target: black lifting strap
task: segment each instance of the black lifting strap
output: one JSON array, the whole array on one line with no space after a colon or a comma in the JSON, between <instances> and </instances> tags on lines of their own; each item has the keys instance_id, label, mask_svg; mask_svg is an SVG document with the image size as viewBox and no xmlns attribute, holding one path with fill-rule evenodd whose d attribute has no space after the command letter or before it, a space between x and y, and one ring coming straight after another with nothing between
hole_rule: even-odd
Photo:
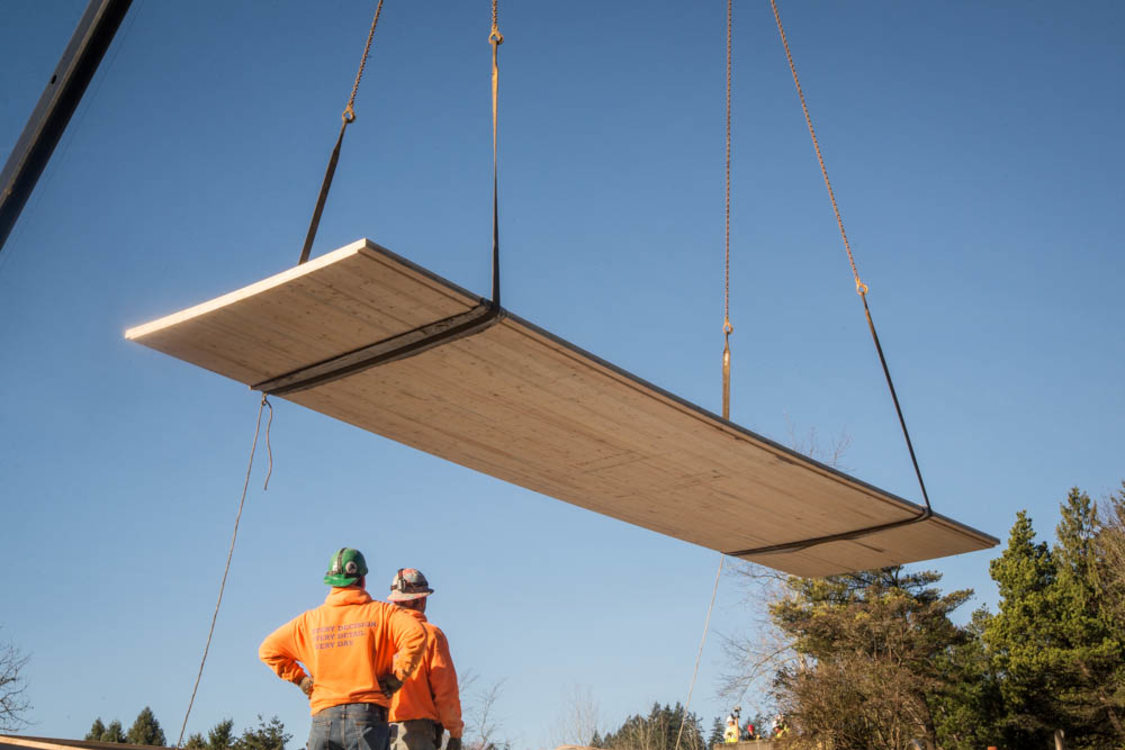
<instances>
[{"instance_id":1,"label":"black lifting strap","mask_svg":"<svg viewBox=\"0 0 1125 750\"><path fill-rule=\"evenodd\" d=\"M882 524L829 535L762 547L728 552L731 556L742 557L804 550L810 547L833 542L851 540L895 528L925 521L933 516L933 512L912 443L883 351L875 327L866 296L866 287L861 287L860 295L863 302L866 318L892 399L924 501L924 508L916 516Z\"/></svg>"},{"instance_id":2,"label":"black lifting strap","mask_svg":"<svg viewBox=\"0 0 1125 750\"><path fill-rule=\"evenodd\" d=\"M299 259L298 265L305 263L309 258L312 246L316 236L321 217L334 176L339 159L342 143L347 126L356 119L354 108L354 104L359 85L363 75L384 0L379 0L368 35L359 67L347 105L342 115L342 124L323 180L310 224Z\"/></svg>"},{"instance_id":3,"label":"black lifting strap","mask_svg":"<svg viewBox=\"0 0 1125 750\"><path fill-rule=\"evenodd\" d=\"M829 535L763 547L741 550L728 553L734 556L746 557L765 554L798 551L822 544L859 538L890 529L925 521L934 515L884 354L873 321L866 297L868 289L860 278L815 132L778 9L776 0L770 0L771 7L816 155L839 228L844 247L854 276L857 292L862 299L866 318L891 395L925 504L917 515L896 521Z\"/></svg>"}]
</instances>

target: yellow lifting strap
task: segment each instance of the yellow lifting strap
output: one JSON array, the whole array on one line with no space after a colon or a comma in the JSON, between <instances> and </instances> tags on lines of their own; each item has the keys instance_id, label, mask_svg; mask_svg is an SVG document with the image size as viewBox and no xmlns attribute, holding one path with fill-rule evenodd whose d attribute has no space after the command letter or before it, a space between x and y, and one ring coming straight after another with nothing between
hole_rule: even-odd
<instances>
[{"instance_id":1,"label":"yellow lifting strap","mask_svg":"<svg viewBox=\"0 0 1125 750\"><path fill-rule=\"evenodd\" d=\"M500 294L498 213L498 85L499 81L498 58L498 50L504 39L498 27L498 0L492 0L491 11L491 28L488 40L492 48L491 91L492 103L493 184L493 249L492 262L493 278L492 301L495 308L499 309L501 303Z\"/></svg>"}]
</instances>

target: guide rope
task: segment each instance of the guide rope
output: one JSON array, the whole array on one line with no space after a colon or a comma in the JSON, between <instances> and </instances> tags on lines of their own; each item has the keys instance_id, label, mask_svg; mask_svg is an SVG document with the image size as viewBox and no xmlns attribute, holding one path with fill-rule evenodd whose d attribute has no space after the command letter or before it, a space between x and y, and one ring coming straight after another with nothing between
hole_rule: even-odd
<instances>
[{"instance_id":1,"label":"guide rope","mask_svg":"<svg viewBox=\"0 0 1125 750\"><path fill-rule=\"evenodd\" d=\"M200 665L175 748L182 748L184 735L201 679L215 628L231 564L239 527L248 489L261 426L263 410L268 407L269 413L266 429L266 443L269 462L263 490L267 489L273 466L272 449L270 442L270 429L272 425L273 411L267 395L263 394L259 407L253 439L245 478L220 587L217 601L211 622Z\"/></svg>"},{"instance_id":2,"label":"guide rope","mask_svg":"<svg viewBox=\"0 0 1125 750\"><path fill-rule=\"evenodd\" d=\"M714 583L711 597L705 620L704 628L696 658L691 682L688 693L687 700L683 708L680 725L677 735L675 750L679 750L684 727L690 707L699 667L709 629L709 625L726 556L720 552L720 560Z\"/></svg>"},{"instance_id":3,"label":"guide rope","mask_svg":"<svg viewBox=\"0 0 1125 750\"><path fill-rule=\"evenodd\" d=\"M724 318L723 330L724 336L722 395L723 419L730 419L730 360L729 337L733 330L729 315L730 283L730 195L731 173L731 76L733 12L733 0L727 1L726 70L726 148L725 241ZM721 553L701 638L694 665L686 701L684 705L676 739L675 750L679 750L697 679L702 656L709 631L709 626L725 561L725 555Z\"/></svg>"},{"instance_id":4,"label":"guide rope","mask_svg":"<svg viewBox=\"0 0 1125 750\"><path fill-rule=\"evenodd\" d=\"M374 35L384 1L379 0L374 15L359 66L347 104L341 116L342 123L320 190L312 218L299 259L298 265L305 263L308 259L318 228L324 207L334 176L338 162L344 135L348 125L356 120L354 105L359 86L364 73Z\"/></svg>"},{"instance_id":5,"label":"guide rope","mask_svg":"<svg viewBox=\"0 0 1125 750\"><path fill-rule=\"evenodd\" d=\"M933 515L931 504L884 353L879 340L867 300L868 286L861 280L844 226L836 198L828 175L823 157L780 16L776 0L769 0L818 161L854 278L857 294L861 297L866 319L890 393L924 502L924 508L916 515L905 519L840 533L764 547L727 553L736 556L748 556L771 553L795 551L830 542L847 540L869 535L877 532L924 521Z\"/></svg>"}]
</instances>

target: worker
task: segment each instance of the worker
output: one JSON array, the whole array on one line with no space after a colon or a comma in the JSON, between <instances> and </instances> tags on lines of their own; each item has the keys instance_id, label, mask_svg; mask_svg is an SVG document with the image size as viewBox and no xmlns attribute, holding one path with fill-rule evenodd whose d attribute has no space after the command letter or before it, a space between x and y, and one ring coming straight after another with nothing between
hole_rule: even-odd
<instances>
[{"instance_id":1,"label":"worker","mask_svg":"<svg viewBox=\"0 0 1125 750\"><path fill-rule=\"evenodd\" d=\"M324 582L332 587L324 604L300 615L271 633L260 646L259 657L282 679L296 684L309 699L313 718L307 750L389 750L389 729L387 714L391 698L420 664L428 644L425 628L405 610L373 599L365 589L367 566L361 551L345 547L333 554Z\"/></svg>"},{"instance_id":2,"label":"worker","mask_svg":"<svg viewBox=\"0 0 1125 750\"><path fill-rule=\"evenodd\" d=\"M723 737L725 743L737 743L739 740L739 730L737 721L733 715L728 715Z\"/></svg>"},{"instance_id":3,"label":"worker","mask_svg":"<svg viewBox=\"0 0 1125 750\"><path fill-rule=\"evenodd\" d=\"M457 677L446 637L438 627L428 621L425 614L428 598L433 592L426 578L419 570L407 568L398 570L392 582L388 599L416 619L427 631L427 648L420 667L393 697L389 714L392 750L437 750L442 746L443 731L448 730L450 736L445 750L461 750L463 726Z\"/></svg>"}]
</instances>

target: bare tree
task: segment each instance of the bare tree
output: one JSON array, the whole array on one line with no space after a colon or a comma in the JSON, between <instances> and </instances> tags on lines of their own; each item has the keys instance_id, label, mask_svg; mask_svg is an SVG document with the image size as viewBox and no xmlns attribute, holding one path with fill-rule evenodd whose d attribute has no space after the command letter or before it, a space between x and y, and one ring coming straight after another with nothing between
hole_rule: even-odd
<instances>
[{"instance_id":1,"label":"bare tree","mask_svg":"<svg viewBox=\"0 0 1125 750\"><path fill-rule=\"evenodd\" d=\"M745 633L734 637L723 636L723 648L728 666L721 678L719 694L734 704L740 704L752 690L760 696L770 695L776 675L786 670L804 670L807 666L805 661L792 647L792 640L778 629L769 614L769 604L781 601L793 594L786 585L788 575L751 562L735 560L728 569L728 574L736 579L748 611L756 614L753 624ZM851 444L851 437L844 431L826 444L813 427L801 434L790 417L785 415L789 448L834 468L843 469L842 460Z\"/></svg>"},{"instance_id":2,"label":"bare tree","mask_svg":"<svg viewBox=\"0 0 1125 750\"><path fill-rule=\"evenodd\" d=\"M599 707L589 687L574 685L562 702L564 713L557 719L552 738L555 745L590 746L595 734L599 732Z\"/></svg>"},{"instance_id":3,"label":"bare tree","mask_svg":"<svg viewBox=\"0 0 1125 750\"><path fill-rule=\"evenodd\" d=\"M1101 571L1102 585L1109 608L1116 616L1118 622L1125 622L1125 481L1120 492L1110 494L1106 502L1099 504L1101 527L1097 541L1102 562Z\"/></svg>"},{"instance_id":4,"label":"bare tree","mask_svg":"<svg viewBox=\"0 0 1125 750\"><path fill-rule=\"evenodd\" d=\"M501 729L496 713L496 706L504 680L498 680L486 686L478 686L480 676L470 669L461 675L459 682L459 689L462 701L465 725L464 734L464 750L495 750L510 746L509 742L500 740L498 736Z\"/></svg>"},{"instance_id":5,"label":"bare tree","mask_svg":"<svg viewBox=\"0 0 1125 750\"><path fill-rule=\"evenodd\" d=\"M31 708L24 696L26 689L26 680L21 673L30 658L9 643L0 647L0 730L17 730L27 725L27 721L22 718L24 713Z\"/></svg>"}]
</instances>

